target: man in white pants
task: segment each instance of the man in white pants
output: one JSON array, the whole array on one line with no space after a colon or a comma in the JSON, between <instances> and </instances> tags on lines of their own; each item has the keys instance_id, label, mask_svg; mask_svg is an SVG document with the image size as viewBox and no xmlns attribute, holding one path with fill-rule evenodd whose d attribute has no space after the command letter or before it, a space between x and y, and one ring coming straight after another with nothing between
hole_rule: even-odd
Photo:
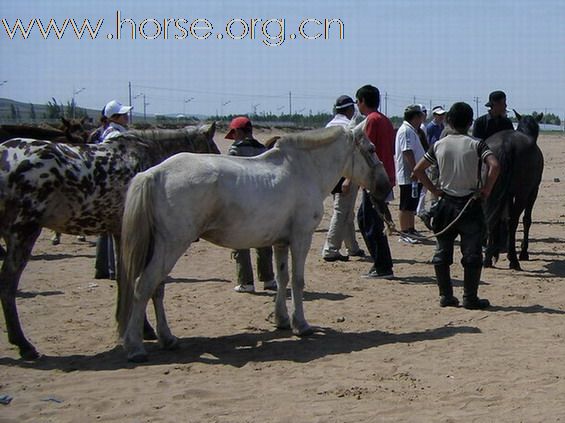
<instances>
[{"instance_id":1,"label":"man in white pants","mask_svg":"<svg viewBox=\"0 0 565 423\"><path fill-rule=\"evenodd\" d=\"M364 257L365 253L359 246L356 239L354 220L355 215L354 210L358 189L358 185L347 179L342 177L332 192L334 198L333 213L322 254L323 259L328 262L339 261L348 261L350 256ZM349 127L355 112L355 103L351 97L343 95L337 99L334 107L335 111L335 116L325 127L338 126ZM343 242L345 244L347 255L341 255L340 250Z\"/></svg>"}]
</instances>

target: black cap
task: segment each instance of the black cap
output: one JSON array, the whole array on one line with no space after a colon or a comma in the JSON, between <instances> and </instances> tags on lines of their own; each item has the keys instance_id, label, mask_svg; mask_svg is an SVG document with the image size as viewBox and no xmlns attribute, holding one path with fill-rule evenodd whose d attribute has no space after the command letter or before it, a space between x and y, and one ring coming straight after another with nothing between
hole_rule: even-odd
<instances>
[{"instance_id":1,"label":"black cap","mask_svg":"<svg viewBox=\"0 0 565 423\"><path fill-rule=\"evenodd\" d=\"M339 96L335 103L335 109L338 110L344 109L348 107L353 106L356 102L350 97L346 95Z\"/></svg>"},{"instance_id":2,"label":"black cap","mask_svg":"<svg viewBox=\"0 0 565 423\"><path fill-rule=\"evenodd\" d=\"M497 102L501 100L506 99L506 95L503 91L497 90L498 91L494 91L489 94L489 100L485 105L485 107L492 107L492 103Z\"/></svg>"}]
</instances>

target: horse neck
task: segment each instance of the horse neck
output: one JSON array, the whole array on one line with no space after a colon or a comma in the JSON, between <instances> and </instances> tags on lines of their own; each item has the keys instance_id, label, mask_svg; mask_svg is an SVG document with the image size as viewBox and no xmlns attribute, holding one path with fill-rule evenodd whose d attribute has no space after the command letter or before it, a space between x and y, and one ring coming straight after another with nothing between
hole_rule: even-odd
<instances>
[{"instance_id":1,"label":"horse neck","mask_svg":"<svg viewBox=\"0 0 565 423\"><path fill-rule=\"evenodd\" d=\"M347 140L339 139L320 147L311 149L306 152L298 150L297 154L306 156L305 152L308 153L310 163L306 166L313 172L312 178L317 180L322 191L325 195L329 194L346 170L346 166L349 162L353 147Z\"/></svg>"},{"instance_id":2,"label":"horse neck","mask_svg":"<svg viewBox=\"0 0 565 423\"><path fill-rule=\"evenodd\" d=\"M154 165L159 163L174 154L180 152L189 150L188 146L191 145L188 133L185 131L169 131L150 130L146 131L135 131L134 134L141 138L145 145L146 153L149 157L150 162Z\"/></svg>"},{"instance_id":3,"label":"horse neck","mask_svg":"<svg viewBox=\"0 0 565 423\"><path fill-rule=\"evenodd\" d=\"M539 135L539 126L535 127L536 126L533 127L529 125L520 125L519 123L517 130L518 131L526 135L531 138L534 142L537 142L537 139Z\"/></svg>"}]
</instances>

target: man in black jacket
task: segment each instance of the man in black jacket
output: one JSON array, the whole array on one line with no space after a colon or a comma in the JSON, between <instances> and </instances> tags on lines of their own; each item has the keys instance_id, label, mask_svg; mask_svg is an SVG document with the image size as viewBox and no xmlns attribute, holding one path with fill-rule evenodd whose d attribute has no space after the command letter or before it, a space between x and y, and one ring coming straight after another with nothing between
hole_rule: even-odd
<instances>
[{"instance_id":1,"label":"man in black jacket","mask_svg":"<svg viewBox=\"0 0 565 423\"><path fill-rule=\"evenodd\" d=\"M476 119L473 128L473 137L483 140L485 140L493 134L503 130L514 129L513 125L510 119L506 117L506 94L502 91L495 91L490 93L489 100L484 106L490 108L489 112Z\"/></svg>"}]
</instances>

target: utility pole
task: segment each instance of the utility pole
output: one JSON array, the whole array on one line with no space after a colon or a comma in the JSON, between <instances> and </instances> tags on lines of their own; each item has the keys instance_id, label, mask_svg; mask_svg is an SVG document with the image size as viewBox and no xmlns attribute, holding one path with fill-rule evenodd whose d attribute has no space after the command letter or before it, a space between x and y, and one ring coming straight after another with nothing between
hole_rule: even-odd
<instances>
[{"instance_id":1,"label":"utility pole","mask_svg":"<svg viewBox=\"0 0 565 423\"><path fill-rule=\"evenodd\" d=\"M413 104L416 104L416 96L413 96Z\"/></svg>"},{"instance_id":2,"label":"utility pole","mask_svg":"<svg viewBox=\"0 0 565 423\"><path fill-rule=\"evenodd\" d=\"M144 121L147 121L146 110L147 105L149 105L150 104L146 102L146 96L147 95L143 94L143 106Z\"/></svg>"},{"instance_id":3,"label":"utility pole","mask_svg":"<svg viewBox=\"0 0 565 423\"><path fill-rule=\"evenodd\" d=\"M289 115L292 115L292 95L290 90L289 93Z\"/></svg>"},{"instance_id":4,"label":"utility pole","mask_svg":"<svg viewBox=\"0 0 565 423\"><path fill-rule=\"evenodd\" d=\"M132 104L132 96L131 83L129 80L128 84L129 100L129 105L131 108ZM133 123L133 114L132 109L130 109L129 114L129 122L132 123Z\"/></svg>"},{"instance_id":5,"label":"utility pole","mask_svg":"<svg viewBox=\"0 0 565 423\"><path fill-rule=\"evenodd\" d=\"M476 96L474 98L476 109L476 118L480 117L479 116L479 98L480 97Z\"/></svg>"},{"instance_id":6,"label":"utility pole","mask_svg":"<svg viewBox=\"0 0 565 423\"><path fill-rule=\"evenodd\" d=\"M389 93L385 92L385 113L384 113L387 117L388 115L388 94Z\"/></svg>"}]
</instances>

